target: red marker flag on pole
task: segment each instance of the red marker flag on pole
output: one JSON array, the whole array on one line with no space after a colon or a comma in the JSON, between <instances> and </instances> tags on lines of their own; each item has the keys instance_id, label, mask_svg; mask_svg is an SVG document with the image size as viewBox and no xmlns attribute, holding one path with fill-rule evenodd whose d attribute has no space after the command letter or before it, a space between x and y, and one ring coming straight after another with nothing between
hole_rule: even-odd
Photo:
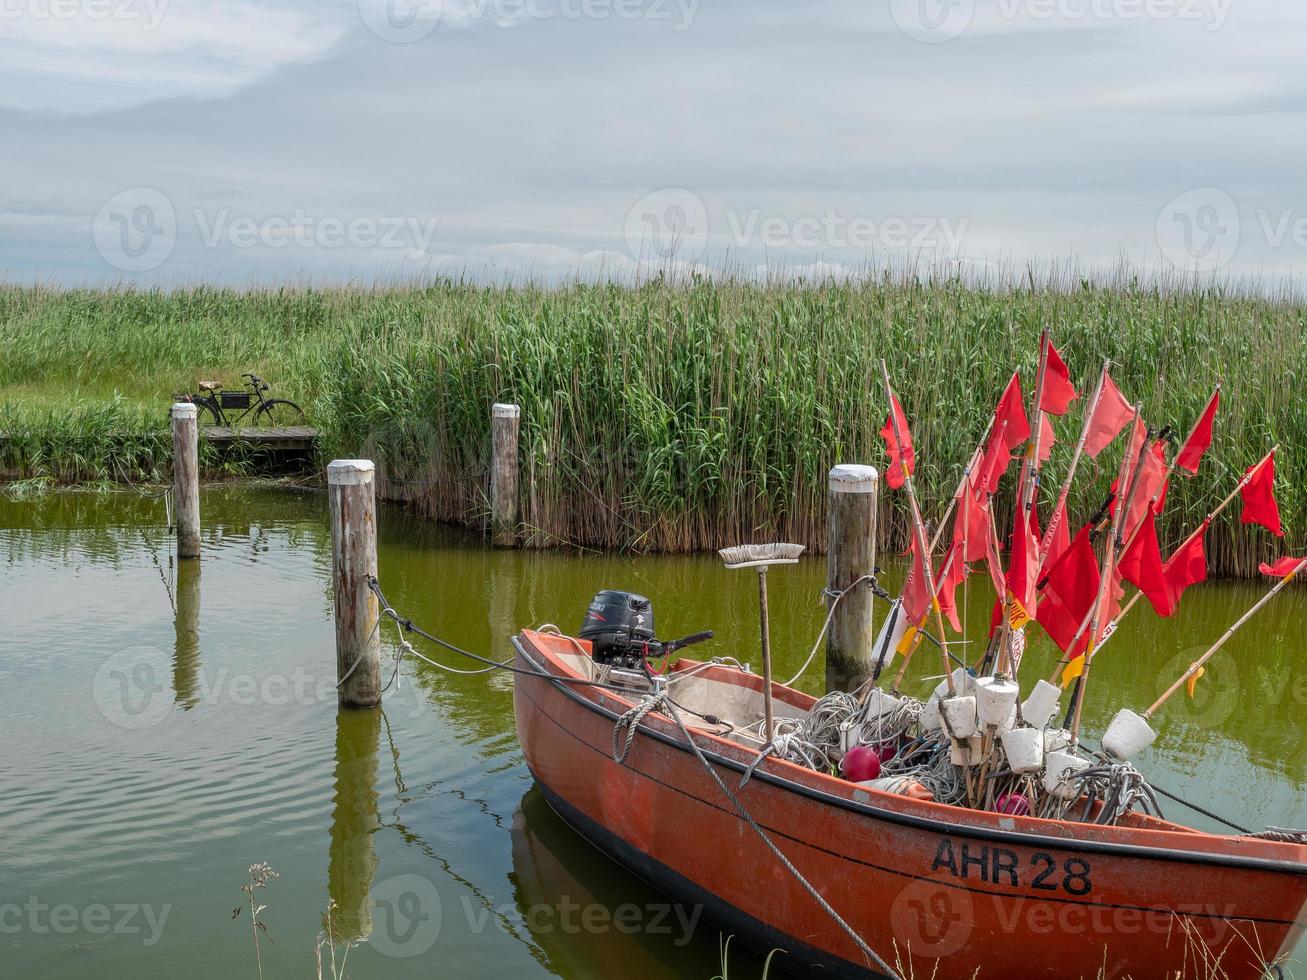
<instances>
[{"instance_id":1,"label":"red marker flag on pole","mask_svg":"<svg viewBox=\"0 0 1307 980\"><path fill-rule=\"evenodd\" d=\"M1168 473L1168 467L1165 457L1165 441L1157 440L1143 455L1139 468L1133 499L1123 525L1123 535L1126 540L1130 540L1137 528L1141 527L1146 513L1153 511L1152 499L1157 494L1159 504L1163 503Z\"/></svg>"},{"instance_id":2,"label":"red marker flag on pole","mask_svg":"<svg viewBox=\"0 0 1307 980\"><path fill-rule=\"evenodd\" d=\"M912 560L911 568L903 590L903 608L908 617L907 621L910 626L919 628L925 620L931 606L931 596L928 588L921 555L918 549L916 536L914 535L910 549Z\"/></svg>"},{"instance_id":3,"label":"red marker flag on pole","mask_svg":"<svg viewBox=\"0 0 1307 980\"><path fill-rule=\"evenodd\" d=\"M1159 617L1169 617L1175 612L1175 606L1165 572L1156 530L1155 515L1150 511L1145 515L1141 528L1123 554L1117 568L1124 580L1136 586L1148 599Z\"/></svg>"},{"instance_id":4,"label":"red marker flag on pole","mask_svg":"<svg viewBox=\"0 0 1307 980\"><path fill-rule=\"evenodd\" d=\"M1081 530L1065 552L1049 569L1043 599L1038 603L1037 620L1064 653L1069 653L1073 639L1090 612L1098 595L1101 580L1099 566L1090 538L1090 526ZM1076 654L1083 652L1089 641L1087 630L1076 645Z\"/></svg>"},{"instance_id":5,"label":"red marker flag on pole","mask_svg":"<svg viewBox=\"0 0 1307 980\"><path fill-rule=\"evenodd\" d=\"M1190 586L1206 580L1208 572L1205 550L1205 535L1211 521L1205 521L1198 530L1172 554L1163 567L1173 612L1178 605L1183 594Z\"/></svg>"},{"instance_id":6,"label":"red marker flag on pole","mask_svg":"<svg viewBox=\"0 0 1307 980\"><path fill-rule=\"evenodd\" d=\"M1040 401L1040 410L1052 415L1061 416L1067 412L1070 402L1079 397L1070 380L1069 370L1057 350L1050 341L1047 345L1047 354L1044 379L1044 386Z\"/></svg>"},{"instance_id":7,"label":"red marker flag on pole","mask_svg":"<svg viewBox=\"0 0 1307 980\"><path fill-rule=\"evenodd\" d=\"M946 555L942 567L942 575L939 584L938 598L941 610L954 631L958 633L962 631L956 599L956 589L968 573L967 565L962 559L959 547L955 544Z\"/></svg>"},{"instance_id":8,"label":"red marker flag on pole","mask_svg":"<svg viewBox=\"0 0 1307 980\"><path fill-rule=\"evenodd\" d=\"M1175 466L1196 476L1202 458L1210 446L1213 438L1213 428L1214 420L1220 404L1220 389L1218 388L1212 396L1200 420L1176 458Z\"/></svg>"},{"instance_id":9,"label":"red marker flag on pole","mask_svg":"<svg viewBox=\"0 0 1307 980\"><path fill-rule=\"evenodd\" d=\"M885 479L888 486L893 489L901 489L905 482L902 463L906 463L907 473L911 476L915 471L915 454L910 432L906 418L896 396L892 396L891 415L887 417L887 421L880 434L886 443L889 461ZM895 433L895 418L902 436L903 446L899 446Z\"/></svg>"},{"instance_id":10,"label":"red marker flag on pole","mask_svg":"<svg viewBox=\"0 0 1307 980\"><path fill-rule=\"evenodd\" d=\"M1280 537L1284 535L1277 503L1274 494L1274 453L1272 452L1263 466L1259 470L1256 464L1247 471L1245 477L1257 472L1240 488L1244 506L1242 517L1242 524L1258 524L1264 526L1275 535Z\"/></svg>"},{"instance_id":11,"label":"red marker flag on pole","mask_svg":"<svg viewBox=\"0 0 1307 980\"><path fill-rule=\"evenodd\" d=\"M1014 373L998 404L989 442L981 468L985 490L991 494L995 492L1001 479L1010 465L1012 450L1029 439L1031 432L1025 409L1018 373Z\"/></svg>"},{"instance_id":12,"label":"red marker flag on pole","mask_svg":"<svg viewBox=\"0 0 1307 980\"><path fill-rule=\"evenodd\" d=\"M1013 629L1017 629L1033 618L1036 612L1036 590L1038 571L1038 559L1039 537L1033 527L1033 510L1028 517L1018 503L1015 518L1008 573L1006 579L1008 599L1011 605L1010 620Z\"/></svg>"},{"instance_id":13,"label":"red marker flag on pole","mask_svg":"<svg viewBox=\"0 0 1307 980\"><path fill-rule=\"evenodd\" d=\"M1069 522L1066 510L1066 499L1062 498L1058 502L1050 519L1049 527L1046 531L1046 535L1051 535L1049 550L1044 560L1043 567L1050 568L1070 546L1072 542L1069 530Z\"/></svg>"},{"instance_id":14,"label":"red marker flag on pole","mask_svg":"<svg viewBox=\"0 0 1307 980\"><path fill-rule=\"evenodd\" d=\"M1102 389L1087 428L1084 452L1095 459L1120 433L1133 417L1133 407L1121 393L1109 375L1104 373Z\"/></svg>"},{"instance_id":15,"label":"red marker flag on pole","mask_svg":"<svg viewBox=\"0 0 1307 980\"><path fill-rule=\"evenodd\" d=\"M1293 575L1307 559L1286 556L1273 563L1261 563L1258 570L1264 575L1283 578Z\"/></svg>"},{"instance_id":16,"label":"red marker flag on pole","mask_svg":"<svg viewBox=\"0 0 1307 980\"><path fill-rule=\"evenodd\" d=\"M1039 453L1039 462L1043 465L1051 456L1052 449L1056 442L1055 433L1047 415L1041 417L1041 431Z\"/></svg>"},{"instance_id":17,"label":"red marker flag on pole","mask_svg":"<svg viewBox=\"0 0 1307 980\"><path fill-rule=\"evenodd\" d=\"M988 497L983 487L978 485L979 473L965 480L954 521L953 544L961 547L962 560L969 562L982 560L986 557L990 536L990 523Z\"/></svg>"}]
</instances>

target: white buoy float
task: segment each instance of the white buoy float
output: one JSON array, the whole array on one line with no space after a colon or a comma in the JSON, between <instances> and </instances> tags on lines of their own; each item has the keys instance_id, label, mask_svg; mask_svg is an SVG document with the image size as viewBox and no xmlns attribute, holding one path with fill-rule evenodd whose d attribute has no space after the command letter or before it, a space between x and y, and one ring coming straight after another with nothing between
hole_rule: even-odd
<instances>
[{"instance_id":1,"label":"white buoy float","mask_svg":"<svg viewBox=\"0 0 1307 980\"><path fill-rule=\"evenodd\" d=\"M1017 683L1008 679L996 677L983 677L975 681L977 721L980 729L999 728L1005 726L1015 707L1020 692Z\"/></svg>"},{"instance_id":2,"label":"white buoy float","mask_svg":"<svg viewBox=\"0 0 1307 980\"><path fill-rule=\"evenodd\" d=\"M1031 727L1039 729L1045 727L1058 710L1061 691L1057 686L1045 680L1040 679L1022 705L1022 719Z\"/></svg>"},{"instance_id":3,"label":"white buoy float","mask_svg":"<svg viewBox=\"0 0 1307 980\"><path fill-rule=\"evenodd\" d=\"M1032 728L1022 728L1004 731L1000 737L1010 767L1015 774L1026 774L1039 771L1044 765L1044 735L1041 730Z\"/></svg>"},{"instance_id":4,"label":"white buoy float","mask_svg":"<svg viewBox=\"0 0 1307 980\"><path fill-rule=\"evenodd\" d=\"M1146 719L1129 709L1121 709L1113 719L1103 736L1102 743L1103 749L1111 755L1123 761L1128 761L1153 744L1157 736Z\"/></svg>"},{"instance_id":5,"label":"white buoy float","mask_svg":"<svg viewBox=\"0 0 1307 980\"><path fill-rule=\"evenodd\" d=\"M961 740L969 738L977 733L977 698L973 695L959 695L940 702L940 710L948 733L955 739Z\"/></svg>"}]
</instances>

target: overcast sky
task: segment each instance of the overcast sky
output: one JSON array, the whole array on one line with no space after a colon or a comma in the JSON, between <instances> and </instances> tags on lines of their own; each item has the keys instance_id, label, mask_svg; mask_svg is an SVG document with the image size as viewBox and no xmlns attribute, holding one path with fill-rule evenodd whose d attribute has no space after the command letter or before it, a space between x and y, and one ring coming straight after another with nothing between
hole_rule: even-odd
<instances>
[{"instance_id":1,"label":"overcast sky","mask_svg":"<svg viewBox=\"0 0 1307 980\"><path fill-rule=\"evenodd\" d=\"M1138 266L1295 281L1307 255L1306 5L1300 0L286 0L0 0L0 275L11 280L65 283L258 283L425 278L441 272L498 278L630 277L664 267L825 276L906 263L1000 273L1060 260L1104 270L1123 259Z\"/></svg>"}]
</instances>

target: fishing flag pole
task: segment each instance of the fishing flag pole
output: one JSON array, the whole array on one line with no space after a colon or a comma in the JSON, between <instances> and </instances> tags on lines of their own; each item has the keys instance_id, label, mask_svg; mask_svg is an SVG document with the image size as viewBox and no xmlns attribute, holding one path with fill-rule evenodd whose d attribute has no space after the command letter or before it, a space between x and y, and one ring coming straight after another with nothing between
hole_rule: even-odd
<instances>
[{"instance_id":1,"label":"fishing flag pole","mask_svg":"<svg viewBox=\"0 0 1307 980\"><path fill-rule=\"evenodd\" d=\"M932 569L931 551L927 547L928 543L912 477L905 453L899 451L898 460L909 501L917 547L921 562L927 593L931 598L930 604L933 608L939 633L939 642L949 695L956 694L956 688L953 680L947 636L944 629L943 618L937 599L938 591ZM886 362L881 358L882 373L889 410L890 420L898 447L904 445L895 399ZM905 657L904 669L908 665Z\"/></svg>"},{"instance_id":2,"label":"fishing flag pole","mask_svg":"<svg viewBox=\"0 0 1307 980\"><path fill-rule=\"evenodd\" d=\"M1232 491L1211 511L1174 551L1178 553L1189 545L1212 524L1250 482L1255 479L1262 469L1274 456L1280 448L1279 443L1243 476ZM1126 616L1142 598L1144 592L1136 591L1115 618L1109 623L1099 644L1100 648L1112 636ZM1049 678L1049 683L1055 683L1067 665L1076 658L1064 655L1055 666ZM1090 624L1088 615L1078 631L1070 647L1072 650ZM1126 545L1127 550L1134 539L1134 535Z\"/></svg>"},{"instance_id":3,"label":"fishing flag pole","mask_svg":"<svg viewBox=\"0 0 1307 980\"><path fill-rule=\"evenodd\" d=\"M1071 746L1077 746L1085 690L1088 682L1093 657L1101 637L1099 631L1103 608L1112 587L1119 548L1123 546L1122 535L1123 523L1133 501L1134 494L1138 487L1138 472L1144 456L1149 450L1147 438L1140 440L1140 449L1137 458L1128 449L1124 454L1118 477L1118 487L1129 486L1125 499L1119 502L1113 519L1111 535L1106 543L1098 595L1095 602L1090 628L1090 637L1079 682L1073 695L1071 733ZM1142 403L1136 403L1134 410L1134 424L1136 432L1141 424Z\"/></svg>"},{"instance_id":4,"label":"fishing flag pole","mask_svg":"<svg viewBox=\"0 0 1307 980\"><path fill-rule=\"evenodd\" d=\"M1150 719L1182 686L1199 676L1205 665L1224 645L1228 640L1262 608L1284 589L1288 583L1307 567L1307 558L1302 558L1292 569L1237 621L1196 661L1143 713L1142 717L1146 720Z\"/></svg>"},{"instance_id":5,"label":"fishing flag pole","mask_svg":"<svg viewBox=\"0 0 1307 980\"><path fill-rule=\"evenodd\" d=\"M1065 511L1070 491L1078 466L1086 445L1090 429L1101 398L1111 362L1110 359L1105 359L1094 393L1086 406L1081 432L1066 475L1060 488L1058 499L1040 545L1039 561L1042 568L1051 549L1059 524L1066 520Z\"/></svg>"}]
</instances>

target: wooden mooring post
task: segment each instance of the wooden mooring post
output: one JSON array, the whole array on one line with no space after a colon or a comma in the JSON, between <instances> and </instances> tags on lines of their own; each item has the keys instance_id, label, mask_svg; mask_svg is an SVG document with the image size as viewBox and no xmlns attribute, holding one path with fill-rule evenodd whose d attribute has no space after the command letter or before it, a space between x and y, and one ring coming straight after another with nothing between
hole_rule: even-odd
<instances>
[{"instance_id":1,"label":"wooden mooring post","mask_svg":"<svg viewBox=\"0 0 1307 980\"><path fill-rule=\"evenodd\" d=\"M368 577L377 575L377 533L375 511L375 482L374 463L370 460L334 460L327 467L331 533L337 661L338 697L341 706L368 707L378 705L381 699L380 664L379 601L368 585Z\"/></svg>"},{"instance_id":2,"label":"wooden mooring post","mask_svg":"<svg viewBox=\"0 0 1307 980\"><path fill-rule=\"evenodd\" d=\"M492 544L501 547L512 547L517 543L519 528L519 438L520 406L513 404L495 403L491 409L492 455L490 496L491 500L491 524Z\"/></svg>"},{"instance_id":3,"label":"wooden mooring post","mask_svg":"<svg viewBox=\"0 0 1307 980\"><path fill-rule=\"evenodd\" d=\"M200 522L197 406L189 402L173 403L171 412L173 431L173 492L177 533L177 555L179 559L200 558Z\"/></svg>"},{"instance_id":4,"label":"wooden mooring post","mask_svg":"<svg viewBox=\"0 0 1307 980\"><path fill-rule=\"evenodd\" d=\"M874 574L876 555L878 472L874 467L859 465L837 465L829 472L828 547L828 588L832 594L844 591L863 576ZM872 669L871 656L875 638L873 618L873 591L864 581L839 601L827 634L826 668L827 690L854 690L870 677Z\"/></svg>"}]
</instances>

